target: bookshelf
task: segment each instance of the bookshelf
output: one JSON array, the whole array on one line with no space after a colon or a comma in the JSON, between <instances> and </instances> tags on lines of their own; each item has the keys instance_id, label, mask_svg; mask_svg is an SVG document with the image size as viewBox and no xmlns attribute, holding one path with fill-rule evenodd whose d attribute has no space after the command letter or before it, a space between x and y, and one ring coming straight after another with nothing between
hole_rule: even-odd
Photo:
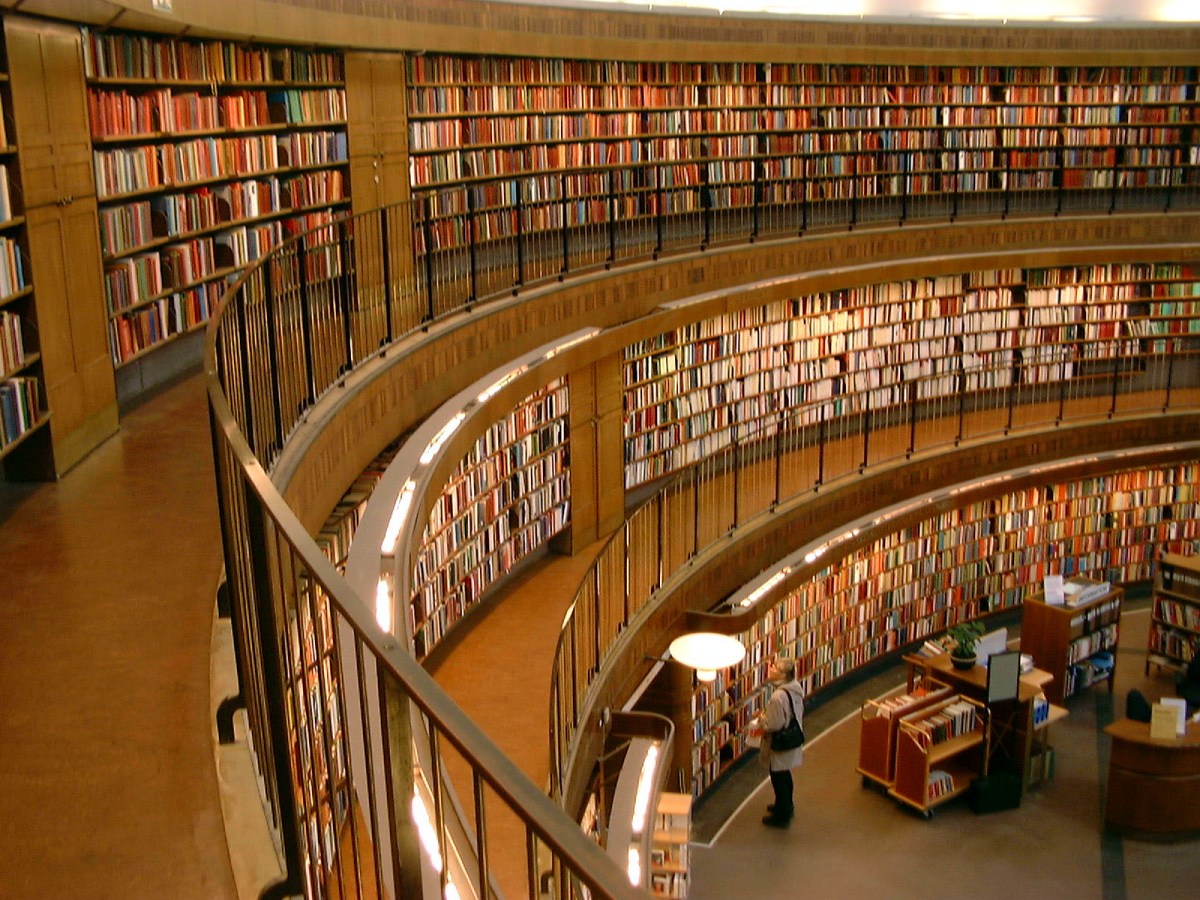
<instances>
[{"instance_id":1,"label":"bookshelf","mask_svg":"<svg viewBox=\"0 0 1200 900\"><path fill-rule=\"evenodd\" d=\"M987 773L988 715L985 706L967 697L954 695L944 700L902 716L897 727L894 784L888 791L890 796L929 817L935 808L964 793L974 778Z\"/></svg>"},{"instance_id":2,"label":"bookshelf","mask_svg":"<svg viewBox=\"0 0 1200 900\"><path fill-rule=\"evenodd\" d=\"M36 305L26 246L25 222L20 173L20 154L12 136L14 130L7 55L0 40L0 472L20 469L23 455L26 462L38 456L48 457L48 413L45 403L45 385L42 370ZM34 450L35 443L43 445Z\"/></svg>"},{"instance_id":3,"label":"bookshelf","mask_svg":"<svg viewBox=\"0 0 1200 900\"><path fill-rule=\"evenodd\" d=\"M699 797L746 749L746 726L762 707L767 661L777 652L794 658L806 695L810 697L871 662L901 652L961 621L1030 606L1048 570L1120 583L1148 580L1160 544L1183 550L1200 538L1200 510L1195 499L1200 469L1195 463L1155 469L1124 471L1015 490L949 508L898 529L872 536L864 546L827 556L806 568L801 581L738 636L748 650L745 661L719 674L713 683L691 683L688 698L691 732L678 728L676 758L691 760L691 790ZM859 773L882 784L888 779L885 720L879 709L864 709ZM1045 694L1052 703L1084 687L1082 678L1069 677L1065 633L1061 638L1062 664L1046 662L1031 649L1023 629L1022 648L1055 677ZM1087 639L1099 640L1119 610L1120 587L1113 590L1119 606L1088 617Z\"/></svg>"},{"instance_id":4,"label":"bookshelf","mask_svg":"<svg viewBox=\"0 0 1200 900\"><path fill-rule=\"evenodd\" d=\"M570 501L570 475L568 467L569 396L566 378L556 379L518 403L511 411L488 428L457 466L434 503L416 549L407 622L417 660L424 660L456 622L478 603L491 585L567 526Z\"/></svg>"},{"instance_id":5,"label":"bookshelf","mask_svg":"<svg viewBox=\"0 0 1200 900\"><path fill-rule=\"evenodd\" d=\"M868 699L861 708L859 762L856 769L862 777L864 787L873 784L889 789L895 784L895 765L899 725L907 716L929 706L943 702L954 693L950 687L926 680L908 692L878 700Z\"/></svg>"},{"instance_id":6,"label":"bookshelf","mask_svg":"<svg viewBox=\"0 0 1200 900\"><path fill-rule=\"evenodd\" d=\"M1151 665L1182 672L1195 656L1200 642L1200 567L1200 558L1179 553L1161 552L1155 569L1152 592L1152 606L1146 666L1147 675Z\"/></svg>"},{"instance_id":7,"label":"bookshelf","mask_svg":"<svg viewBox=\"0 0 1200 900\"><path fill-rule=\"evenodd\" d=\"M1114 587L1102 595L1084 602L1073 602L1070 593L1063 605L1048 604L1040 594L1026 597L1022 606L1021 651L1033 657L1035 665L1054 675L1053 680L1044 686L1046 698L1053 704L1060 704L1097 683L1106 682L1111 694L1115 669L1113 656L1117 650L1124 589ZM1078 578L1072 580L1081 585L1095 585L1094 579Z\"/></svg>"},{"instance_id":8,"label":"bookshelf","mask_svg":"<svg viewBox=\"0 0 1200 900\"><path fill-rule=\"evenodd\" d=\"M1111 208L1117 191L1138 189L1166 207L1176 193L1200 186L1194 124L1197 70L1190 66L978 66L803 63L655 62L430 54L408 56L410 138L413 188L435 197L431 226L437 248L465 238L459 214L468 211L482 240L510 239L515 233L577 228L608 218L654 220L671 228L704 229L725 210L753 211L754 224L788 222L800 230L826 221L853 222L870 206L878 215L1005 213L1037 205L1048 210ZM501 206L518 200L519 226Z\"/></svg>"},{"instance_id":9,"label":"bookshelf","mask_svg":"<svg viewBox=\"0 0 1200 900\"><path fill-rule=\"evenodd\" d=\"M1003 425L1019 418L1021 404L1050 401L1067 411L1072 401L1115 395L1123 380L1145 387L1166 384L1178 359L1199 350L1200 274L1192 264L1118 264L1037 269L993 270L891 282L791 299L702 320L627 346L623 358L626 487L635 487L679 470L726 446L774 439L783 432L857 426L855 417L920 425L925 418L991 410Z\"/></svg>"},{"instance_id":10,"label":"bookshelf","mask_svg":"<svg viewBox=\"0 0 1200 900\"><path fill-rule=\"evenodd\" d=\"M649 887L653 896L682 899L688 897L689 875L689 864L688 845L690 838L692 797L688 794L664 792L659 795L650 850Z\"/></svg>"},{"instance_id":11,"label":"bookshelf","mask_svg":"<svg viewBox=\"0 0 1200 900\"><path fill-rule=\"evenodd\" d=\"M112 363L119 370L172 341L201 329L232 277L288 237L329 221L349 204L346 93L340 52L157 36L84 28L82 34L94 168L100 204L100 236L104 257L104 287Z\"/></svg>"}]
</instances>

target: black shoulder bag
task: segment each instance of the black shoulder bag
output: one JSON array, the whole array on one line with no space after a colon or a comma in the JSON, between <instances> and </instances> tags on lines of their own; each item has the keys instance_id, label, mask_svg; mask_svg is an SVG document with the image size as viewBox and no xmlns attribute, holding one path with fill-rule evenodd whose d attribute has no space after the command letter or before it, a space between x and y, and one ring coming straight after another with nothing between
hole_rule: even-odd
<instances>
[{"instance_id":1,"label":"black shoulder bag","mask_svg":"<svg viewBox=\"0 0 1200 900\"><path fill-rule=\"evenodd\" d=\"M805 736L801 726L795 714L794 702L790 692L785 690L791 711L791 718L784 728L771 734L771 749L777 751L783 751L795 749L804 745Z\"/></svg>"}]
</instances>

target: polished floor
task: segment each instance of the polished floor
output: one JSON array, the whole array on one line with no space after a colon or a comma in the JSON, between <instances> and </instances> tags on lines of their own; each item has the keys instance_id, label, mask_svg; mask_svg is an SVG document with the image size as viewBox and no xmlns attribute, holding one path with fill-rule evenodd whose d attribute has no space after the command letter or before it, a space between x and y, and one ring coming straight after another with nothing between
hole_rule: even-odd
<instances>
[{"instance_id":1,"label":"polished floor","mask_svg":"<svg viewBox=\"0 0 1200 900\"><path fill-rule=\"evenodd\" d=\"M203 384L197 375L163 391L123 417L121 430L55 485L0 485L0 538L7 550L0 572L0 692L0 848L0 900L211 899L257 896L245 880L239 830L232 837L234 865L223 828L221 798L231 787L214 751L211 698L230 673L209 667L220 630L213 613L220 558ZM1106 743L1097 726L1109 714L1107 692L1096 690L1072 702L1070 718L1054 726L1059 765L1053 781L1026 796L1020 809L978 817L958 802L923 820L862 785L856 773L858 703L895 687L902 675L891 671L816 709L809 715L811 742L796 780L800 814L788 831L766 830L759 822L766 788L752 761L737 771L697 810L692 900L744 897L1049 897L1112 900L1196 896L1200 882L1200 844L1148 844L1106 836L1100 826ZM549 556L514 580L437 670L439 680L539 785L547 781L546 723L550 661L563 609L587 562L586 554L572 559ZM1144 612L1129 616L1118 664L1117 696L1142 679ZM1167 681L1149 681L1150 693L1166 691Z\"/></svg>"}]
</instances>

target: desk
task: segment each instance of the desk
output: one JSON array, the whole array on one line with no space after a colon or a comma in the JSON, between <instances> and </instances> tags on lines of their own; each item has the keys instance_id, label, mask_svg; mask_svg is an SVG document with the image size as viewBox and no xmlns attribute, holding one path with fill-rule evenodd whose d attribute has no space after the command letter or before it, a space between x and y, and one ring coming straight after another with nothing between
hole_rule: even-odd
<instances>
[{"instance_id":1,"label":"desk","mask_svg":"<svg viewBox=\"0 0 1200 900\"><path fill-rule=\"evenodd\" d=\"M1110 724L1104 730L1112 739L1105 814L1105 826L1113 831L1179 838L1200 837L1200 723L1189 722L1185 735L1173 740L1152 739L1149 724L1125 719Z\"/></svg>"},{"instance_id":2,"label":"desk","mask_svg":"<svg viewBox=\"0 0 1200 900\"><path fill-rule=\"evenodd\" d=\"M1000 702L989 708L992 730L991 753L1001 749L1020 770L1022 789L1026 789L1044 777L1035 778L1031 766L1035 736L1040 737L1042 746L1040 776L1046 775L1045 754L1048 742L1047 734L1050 723L1068 714L1062 707L1051 707L1051 718L1035 727L1033 721L1034 700L1054 678L1050 673L1036 668L1020 676L1017 700ZM950 686L956 691L984 703L987 698L987 670L982 664L963 670L954 667L947 653L933 657L905 656L904 660L909 666L908 680L911 689L918 669L934 680Z\"/></svg>"}]
</instances>

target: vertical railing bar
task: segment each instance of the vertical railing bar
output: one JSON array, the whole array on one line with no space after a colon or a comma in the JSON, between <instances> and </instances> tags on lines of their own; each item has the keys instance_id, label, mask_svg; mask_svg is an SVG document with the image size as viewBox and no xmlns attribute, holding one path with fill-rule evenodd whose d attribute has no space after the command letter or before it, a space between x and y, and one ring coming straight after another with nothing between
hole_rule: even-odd
<instances>
[{"instance_id":1,"label":"vertical railing bar","mask_svg":"<svg viewBox=\"0 0 1200 900\"><path fill-rule=\"evenodd\" d=\"M379 237L378 246L381 264L381 277L383 281L383 295L385 315L385 334L380 342L381 346L392 343L396 337L395 333L393 304L395 300L391 269L390 218L389 211L400 207L384 207L379 212ZM411 205L405 208L411 209Z\"/></svg>"},{"instance_id":2,"label":"vertical railing bar","mask_svg":"<svg viewBox=\"0 0 1200 900\"><path fill-rule=\"evenodd\" d=\"M270 734L270 753L276 773L282 781L284 773L291 771L286 708L286 699L280 694L286 677L277 642L281 630L275 616L271 575L267 568L268 548L265 524L266 510L250 485L239 478L239 483L244 491L248 549L258 618L263 624L265 635L258 645L263 657L264 676L262 684ZM303 887L298 870L303 860L299 844L299 821L291 790L279 790L276 795L285 868L282 888L299 893Z\"/></svg>"}]
</instances>

